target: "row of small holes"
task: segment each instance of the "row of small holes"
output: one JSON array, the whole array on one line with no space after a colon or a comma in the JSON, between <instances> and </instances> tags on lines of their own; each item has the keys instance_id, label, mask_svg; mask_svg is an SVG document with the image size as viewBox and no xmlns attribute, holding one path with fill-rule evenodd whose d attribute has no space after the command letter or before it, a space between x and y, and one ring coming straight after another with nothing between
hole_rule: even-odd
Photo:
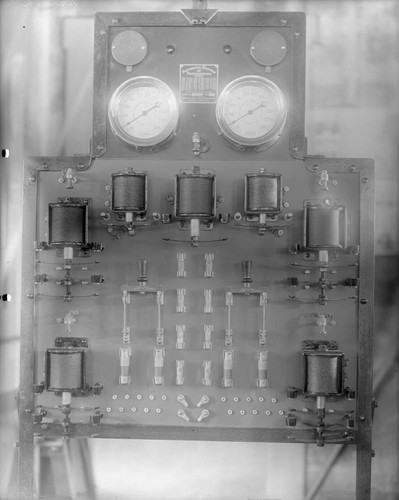
<instances>
[{"instance_id":1,"label":"row of small holes","mask_svg":"<svg viewBox=\"0 0 399 500\"><path fill-rule=\"evenodd\" d=\"M140 394L139 393L136 397L137 400L142 400L143 398L144 397ZM156 399L154 395L149 395L148 398L152 401ZM162 395L161 399L164 401L165 401L168 399L166 395ZM123 398L127 400L130 399L130 395L128 394L126 394ZM112 394L112 399L115 400L118 398L118 395L114 394L113 396Z\"/></svg>"},{"instance_id":2,"label":"row of small holes","mask_svg":"<svg viewBox=\"0 0 399 500\"><path fill-rule=\"evenodd\" d=\"M233 415L234 411L230 409L226 411L228 415ZM159 413L163 412L161 408L156 408L155 412L159 414ZM266 410L265 413L268 417L269 416L273 413L269 410ZM258 415L259 411L254 409L252 412L253 415ZM132 406L131 410L133 413L137 412L137 408ZM107 406L106 411L108 413L112 412L112 408L108 407ZM144 408L144 413L149 413L151 409L147 408ZM240 410L240 415L245 415L247 411L243 410ZM125 411L125 408L121 407L118 409L121 413ZM279 415L283 415L286 413L282 410L279 410Z\"/></svg>"},{"instance_id":3,"label":"row of small holes","mask_svg":"<svg viewBox=\"0 0 399 500\"><path fill-rule=\"evenodd\" d=\"M227 402L228 400L227 396L222 396L221 399L222 402ZM272 403L276 403L278 402L277 398L274 397L270 399ZM137 400L142 400L143 396L139 393L136 397ZM234 402L239 402L240 398L236 395L233 399ZM152 401L156 399L152 394L147 397ZM260 402L265 402L265 398L263 397L259 397L258 400ZM254 400L250 397L247 397L246 400L247 402L251 402ZM160 398L164 401L168 399L166 395L164 395ZM130 399L130 395L127 394L123 397L127 400ZM115 393L112 397L115 401L118 397Z\"/></svg>"}]
</instances>

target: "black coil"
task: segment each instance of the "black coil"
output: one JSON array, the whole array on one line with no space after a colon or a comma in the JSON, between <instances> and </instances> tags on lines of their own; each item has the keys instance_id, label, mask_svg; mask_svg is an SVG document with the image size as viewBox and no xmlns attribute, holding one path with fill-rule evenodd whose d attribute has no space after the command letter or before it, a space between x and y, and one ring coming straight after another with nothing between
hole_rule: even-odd
<instances>
[{"instance_id":1,"label":"black coil","mask_svg":"<svg viewBox=\"0 0 399 500\"><path fill-rule=\"evenodd\" d=\"M137 213L145 212L146 208L146 174L130 173L124 174L112 174L112 210L117 211Z\"/></svg>"},{"instance_id":2,"label":"black coil","mask_svg":"<svg viewBox=\"0 0 399 500\"><path fill-rule=\"evenodd\" d=\"M188 175L182 174L177 176L177 189L176 212L176 217L214 217L214 212L215 197L214 190L214 176L196 175Z\"/></svg>"},{"instance_id":3,"label":"black coil","mask_svg":"<svg viewBox=\"0 0 399 500\"><path fill-rule=\"evenodd\" d=\"M327 248L341 248L342 246L340 239L340 210L335 207L322 207L315 206L311 207L307 207L306 214L306 238L305 247L310 248L320 249Z\"/></svg>"},{"instance_id":4,"label":"black coil","mask_svg":"<svg viewBox=\"0 0 399 500\"><path fill-rule=\"evenodd\" d=\"M57 204L49 204L49 245L80 246L87 244L87 205L75 203L61 203Z\"/></svg>"},{"instance_id":5,"label":"black coil","mask_svg":"<svg viewBox=\"0 0 399 500\"><path fill-rule=\"evenodd\" d=\"M247 182L246 203L245 211L251 213L260 213L277 212L281 211L280 190L280 177L275 175L255 174L246 175Z\"/></svg>"},{"instance_id":6,"label":"black coil","mask_svg":"<svg viewBox=\"0 0 399 500\"><path fill-rule=\"evenodd\" d=\"M306 361L305 370L305 393L311 395L337 395L342 393L342 356L334 354L306 354L305 357Z\"/></svg>"},{"instance_id":7,"label":"black coil","mask_svg":"<svg viewBox=\"0 0 399 500\"><path fill-rule=\"evenodd\" d=\"M77 351L71 352L59 351L61 352L48 352L47 355L49 356L47 364L48 372L48 379L47 386L49 390L56 391L67 391L84 390L84 371L83 373L84 362L83 358L84 354L82 351L76 352Z\"/></svg>"}]
</instances>

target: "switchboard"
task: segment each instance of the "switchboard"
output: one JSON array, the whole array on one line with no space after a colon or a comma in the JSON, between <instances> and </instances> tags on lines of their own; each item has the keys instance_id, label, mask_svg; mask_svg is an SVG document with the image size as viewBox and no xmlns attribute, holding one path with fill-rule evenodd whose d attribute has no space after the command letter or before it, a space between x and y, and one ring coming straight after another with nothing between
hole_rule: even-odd
<instances>
[{"instance_id":1,"label":"switchboard","mask_svg":"<svg viewBox=\"0 0 399 500\"><path fill-rule=\"evenodd\" d=\"M368 499L371 447L371 368L373 260L373 161L365 159L329 158L307 156L304 128L305 17L298 13L221 13L206 10L164 14L100 13L96 18L93 137L90 156L26 158L25 164L24 207L24 280L22 292L22 352L20 411L22 430L21 471L28 472L33 436L238 440L324 444L345 443L358 445L358 499ZM21 489L27 498L31 493L29 480Z\"/></svg>"}]
</instances>

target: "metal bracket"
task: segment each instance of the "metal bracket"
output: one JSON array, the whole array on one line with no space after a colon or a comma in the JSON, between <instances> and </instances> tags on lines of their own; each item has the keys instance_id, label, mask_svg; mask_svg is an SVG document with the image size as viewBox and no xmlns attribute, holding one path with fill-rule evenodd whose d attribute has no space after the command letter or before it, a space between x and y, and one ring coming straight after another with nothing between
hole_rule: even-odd
<instances>
[{"instance_id":1,"label":"metal bracket","mask_svg":"<svg viewBox=\"0 0 399 500\"><path fill-rule=\"evenodd\" d=\"M88 339L84 337L57 337L55 340L55 346L58 347L71 347L75 348L77 347L88 348Z\"/></svg>"},{"instance_id":2,"label":"metal bracket","mask_svg":"<svg viewBox=\"0 0 399 500\"><path fill-rule=\"evenodd\" d=\"M193 25L204 25L208 24L211 19L215 16L218 11L217 9L181 9L182 15Z\"/></svg>"}]
</instances>

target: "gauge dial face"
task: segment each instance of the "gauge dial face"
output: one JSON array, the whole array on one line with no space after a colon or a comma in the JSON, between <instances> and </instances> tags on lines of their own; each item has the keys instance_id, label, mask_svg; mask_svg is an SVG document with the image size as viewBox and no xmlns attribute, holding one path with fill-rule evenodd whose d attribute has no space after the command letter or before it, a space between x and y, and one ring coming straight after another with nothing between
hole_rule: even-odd
<instances>
[{"instance_id":1,"label":"gauge dial face","mask_svg":"<svg viewBox=\"0 0 399 500\"><path fill-rule=\"evenodd\" d=\"M244 146L264 146L269 147L281 136L287 117L287 108L284 95L277 85L265 78L257 76L245 76L232 81L224 88L219 97L216 108L216 118L222 134L235 145Z\"/></svg>"},{"instance_id":2,"label":"gauge dial face","mask_svg":"<svg viewBox=\"0 0 399 500\"><path fill-rule=\"evenodd\" d=\"M127 143L137 147L154 147L163 145L175 135L178 124L179 114L177 99L168 85L162 81L153 77L141 76L126 81L117 88L110 99L108 114L111 127L114 133Z\"/></svg>"}]
</instances>

